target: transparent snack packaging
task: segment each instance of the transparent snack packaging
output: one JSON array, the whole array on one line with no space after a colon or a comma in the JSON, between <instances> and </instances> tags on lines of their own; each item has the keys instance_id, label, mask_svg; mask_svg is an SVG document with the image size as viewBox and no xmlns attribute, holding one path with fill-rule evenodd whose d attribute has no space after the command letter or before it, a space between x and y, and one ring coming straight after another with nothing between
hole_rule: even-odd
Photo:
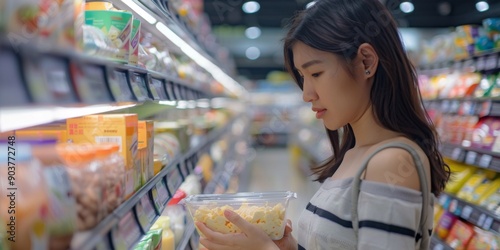
<instances>
[{"instance_id":1,"label":"transparent snack packaging","mask_svg":"<svg viewBox=\"0 0 500 250\"><path fill-rule=\"evenodd\" d=\"M102 184L104 189L105 215L112 213L125 199L125 162L123 158L119 153L119 145L115 144L101 144L93 146L96 148L96 155L101 162L103 171L103 180Z\"/></svg>"},{"instance_id":2,"label":"transparent snack packaging","mask_svg":"<svg viewBox=\"0 0 500 250\"><path fill-rule=\"evenodd\" d=\"M221 233L239 233L242 231L227 220L224 215L224 210L230 210L237 213L244 219L252 224L256 225L268 234L271 239L278 240L283 237L286 221L286 212L290 200L297 198L297 194L290 191L284 192L274 192L254 193L248 192L244 193L226 194L216 194L194 195L189 196L180 203L186 206L194 222L203 222L208 228ZM197 232L202 235L200 231Z\"/></svg>"}]
</instances>

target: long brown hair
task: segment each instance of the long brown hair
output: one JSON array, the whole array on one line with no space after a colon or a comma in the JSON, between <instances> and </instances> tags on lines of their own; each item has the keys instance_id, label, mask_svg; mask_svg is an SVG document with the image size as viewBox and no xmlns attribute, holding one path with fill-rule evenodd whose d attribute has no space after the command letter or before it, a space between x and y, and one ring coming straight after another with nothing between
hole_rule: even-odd
<instances>
[{"instance_id":1,"label":"long brown hair","mask_svg":"<svg viewBox=\"0 0 500 250\"><path fill-rule=\"evenodd\" d=\"M431 183L432 191L436 196L443 190L450 174L449 166L444 161L438 149L439 140L435 129L422 104L418 84L416 71L406 54L394 20L387 8L377 0L318 0L314 6L297 14L291 21L288 32L284 40L284 50L285 64L287 69L301 89L303 88L300 76L294 66L292 48L296 41L300 41L313 48L337 55L348 69L351 62L357 55L357 50L361 44L368 43L372 45L379 57L379 61L370 96L374 114L379 123L386 128L403 134L420 146L429 159L431 168ZM334 174L343 160L345 153L355 145L355 137L349 124L343 127L343 135L340 139L338 131L326 130L333 148L333 156L323 164L313 168L313 173L318 175L317 180L322 182Z\"/></svg>"}]
</instances>

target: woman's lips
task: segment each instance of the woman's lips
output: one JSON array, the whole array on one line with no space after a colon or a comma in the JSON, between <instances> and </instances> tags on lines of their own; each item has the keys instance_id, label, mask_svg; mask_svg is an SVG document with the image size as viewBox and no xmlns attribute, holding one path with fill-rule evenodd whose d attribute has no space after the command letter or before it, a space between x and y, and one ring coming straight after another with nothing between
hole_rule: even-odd
<instances>
[{"instance_id":1,"label":"woman's lips","mask_svg":"<svg viewBox=\"0 0 500 250\"><path fill-rule=\"evenodd\" d=\"M319 119L325 114L326 110L327 109L323 109L321 110L316 110L316 118Z\"/></svg>"}]
</instances>

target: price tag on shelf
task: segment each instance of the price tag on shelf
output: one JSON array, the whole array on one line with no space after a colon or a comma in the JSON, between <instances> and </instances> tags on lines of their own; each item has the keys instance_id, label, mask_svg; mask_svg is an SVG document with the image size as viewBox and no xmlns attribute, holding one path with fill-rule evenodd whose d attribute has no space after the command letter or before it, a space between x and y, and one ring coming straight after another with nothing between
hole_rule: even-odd
<instances>
[{"instance_id":1,"label":"price tag on shelf","mask_svg":"<svg viewBox=\"0 0 500 250\"><path fill-rule=\"evenodd\" d=\"M491 230L490 229L494 221L494 219L492 217L488 216L487 217L484 222L482 226L483 228L483 229L487 230Z\"/></svg>"},{"instance_id":2,"label":"price tag on shelf","mask_svg":"<svg viewBox=\"0 0 500 250\"><path fill-rule=\"evenodd\" d=\"M471 59L464 61L464 62L462 66L462 71L467 72L474 72L475 70L475 65L476 67L474 60L472 59Z\"/></svg>"},{"instance_id":3,"label":"price tag on shelf","mask_svg":"<svg viewBox=\"0 0 500 250\"><path fill-rule=\"evenodd\" d=\"M477 60L476 65L476 69L477 71L481 71L485 69L486 63L485 57L479 57Z\"/></svg>"},{"instance_id":4,"label":"price tag on shelf","mask_svg":"<svg viewBox=\"0 0 500 250\"><path fill-rule=\"evenodd\" d=\"M111 69L109 69L108 72L108 77L109 87L113 97L114 97L115 101L121 102L124 101L135 101L135 99L133 95L129 86L128 81L127 73L123 71Z\"/></svg>"},{"instance_id":5,"label":"price tag on shelf","mask_svg":"<svg viewBox=\"0 0 500 250\"><path fill-rule=\"evenodd\" d=\"M166 92L168 96L168 99L171 100L178 100L178 97L176 97L173 89L173 83L171 82L166 82L165 84Z\"/></svg>"},{"instance_id":6,"label":"price tag on shelf","mask_svg":"<svg viewBox=\"0 0 500 250\"><path fill-rule=\"evenodd\" d=\"M106 79L104 70L101 66L79 63L71 63L71 69L72 75L75 80L75 85L79 98L85 103L102 103L111 102L112 100L111 94L108 90L106 83Z\"/></svg>"},{"instance_id":7,"label":"price tag on shelf","mask_svg":"<svg viewBox=\"0 0 500 250\"><path fill-rule=\"evenodd\" d=\"M135 96L138 101L143 101L150 100L146 83L146 75L133 72L129 72L131 85L133 92Z\"/></svg>"},{"instance_id":8,"label":"price tag on shelf","mask_svg":"<svg viewBox=\"0 0 500 250\"><path fill-rule=\"evenodd\" d=\"M152 90L153 96L156 99L163 100L167 100L167 96L164 87L163 80L158 79L154 78L151 78L150 85L150 89ZM153 89L155 90L153 93Z\"/></svg>"},{"instance_id":9,"label":"price tag on shelf","mask_svg":"<svg viewBox=\"0 0 500 250\"><path fill-rule=\"evenodd\" d=\"M453 148L452 156L451 154L452 159L458 161L460 157L460 156L462 153L462 149L460 148L455 148L454 150Z\"/></svg>"},{"instance_id":10,"label":"price tag on shelf","mask_svg":"<svg viewBox=\"0 0 500 250\"><path fill-rule=\"evenodd\" d=\"M173 196L182 183L183 181L181 174L179 171L178 167L171 167L171 168L168 172L166 177L167 179L167 185L171 196Z\"/></svg>"},{"instance_id":11,"label":"price tag on shelf","mask_svg":"<svg viewBox=\"0 0 500 250\"><path fill-rule=\"evenodd\" d=\"M467 205L465 206L464 206L461 213L461 217L467 220L469 219L473 211L473 208Z\"/></svg>"},{"instance_id":12,"label":"price tag on shelf","mask_svg":"<svg viewBox=\"0 0 500 250\"><path fill-rule=\"evenodd\" d=\"M486 60L486 64L484 70L493 70L497 68L498 58L499 57L495 54L488 56L488 58Z\"/></svg>"},{"instance_id":13,"label":"price tag on shelf","mask_svg":"<svg viewBox=\"0 0 500 250\"><path fill-rule=\"evenodd\" d=\"M487 216L485 214L481 214L478 219L476 225L477 226L482 227L485 221Z\"/></svg>"},{"instance_id":14,"label":"price tag on shelf","mask_svg":"<svg viewBox=\"0 0 500 250\"><path fill-rule=\"evenodd\" d=\"M476 152L472 151L468 151L466 155L465 163L469 165L475 165L476 160L478 155Z\"/></svg>"},{"instance_id":15,"label":"price tag on shelf","mask_svg":"<svg viewBox=\"0 0 500 250\"><path fill-rule=\"evenodd\" d=\"M137 218L144 232L148 231L156 216L156 213L152 205L148 195L144 195L141 199L139 203L135 206Z\"/></svg>"},{"instance_id":16,"label":"price tag on shelf","mask_svg":"<svg viewBox=\"0 0 500 250\"><path fill-rule=\"evenodd\" d=\"M180 90L180 86L178 84L174 84L173 88L175 96L176 96L177 100L183 100L183 96L181 94Z\"/></svg>"},{"instance_id":17,"label":"price tag on shelf","mask_svg":"<svg viewBox=\"0 0 500 250\"><path fill-rule=\"evenodd\" d=\"M485 168L489 168L493 157L492 156L487 154L483 154L480 159L478 165L481 167Z\"/></svg>"},{"instance_id":18,"label":"price tag on shelf","mask_svg":"<svg viewBox=\"0 0 500 250\"><path fill-rule=\"evenodd\" d=\"M13 106L17 106L24 105L29 103L28 93L25 89L22 78L22 74L21 69L19 64L19 60L14 52L9 50L0 49L0 63L2 70L2 75L0 78L0 107Z\"/></svg>"},{"instance_id":19,"label":"price tag on shelf","mask_svg":"<svg viewBox=\"0 0 500 250\"><path fill-rule=\"evenodd\" d=\"M155 207L156 208L158 213L161 213L164 207L167 203L169 198L168 191L164 181L162 179L154 186L151 192Z\"/></svg>"},{"instance_id":20,"label":"price tag on shelf","mask_svg":"<svg viewBox=\"0 0 500 250\"><path fill-rule=\"evenodd\" d=\"M71 80L69 73L69 69L67 61L61 58L51 57L46 56L42 58L41 63L43 73L44 71L46 87L49 92L54 103L60 103L64 104L77 102L76 96L73 90Z\"/></svg>"},{"instance_id":21,"label":"price tag on shelf","mask_svg":"<svg viewBox=\"0 0 500 250\"><path fill-rule=\"evenodd\" d=\"M130 211L121 219L119 223L112 231L112 237L113 245L116 250L127 250L132 248L134 243L139 240L142 234L139 224L138 224L132 211Z\"/></svg>"}]
</instances>

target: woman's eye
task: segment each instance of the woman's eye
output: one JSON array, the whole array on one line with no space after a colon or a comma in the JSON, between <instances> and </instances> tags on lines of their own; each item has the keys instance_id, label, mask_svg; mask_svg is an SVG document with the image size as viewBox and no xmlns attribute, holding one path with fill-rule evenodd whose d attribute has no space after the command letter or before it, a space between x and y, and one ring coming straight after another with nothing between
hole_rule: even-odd
<instances>
[{"instance_id":1,"label":"woman's eye","mask_svg":"<svg viewBox=\"0 0 500 250\"><path fill-rule=\"evenodd\" d=\"M316 73L312 74L312 77L316 77L315 78L320 76L322 74L320 73Z\"/></svg>"}]
</instances>

